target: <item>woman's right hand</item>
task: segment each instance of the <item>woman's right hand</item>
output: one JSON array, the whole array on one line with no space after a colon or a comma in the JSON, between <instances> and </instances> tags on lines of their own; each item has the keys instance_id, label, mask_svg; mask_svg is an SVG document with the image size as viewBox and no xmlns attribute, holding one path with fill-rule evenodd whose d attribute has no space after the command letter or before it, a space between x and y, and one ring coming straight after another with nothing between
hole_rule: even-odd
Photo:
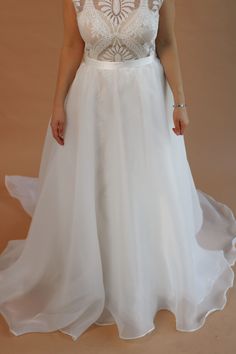
<instances>
[{"instance_id":1,"label":"woman's right hand","mask_svg":"<svg viewBox=\"0 0 236 354\"><path fill-rule=\"evenodd\" d=\"M64 145L64 135L65 129L66 115L64 107L58 107L53 109L53 113L52 113L50 125L52 130L52 134L55 139L60 145Z\"/></svg>"}]
</instances>

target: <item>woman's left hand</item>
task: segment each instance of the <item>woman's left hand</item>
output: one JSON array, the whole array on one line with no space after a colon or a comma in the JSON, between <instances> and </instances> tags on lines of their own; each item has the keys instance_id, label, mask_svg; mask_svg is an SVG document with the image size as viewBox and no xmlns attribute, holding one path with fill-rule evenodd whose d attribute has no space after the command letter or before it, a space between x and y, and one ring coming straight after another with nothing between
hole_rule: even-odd
<instances>
[{"instance_id":1,"label":"woman's left hand","mask_svg":"<svg viewBox=\"0 0 236 354\"><path fill-rule=\"evenodd\" d=\"M186 107L175 107L173 113L174 128L172 128L172 129L176 135L183 135L185 130L189 123L189 120L187 111Z\"/></svg>"}]
</instances>

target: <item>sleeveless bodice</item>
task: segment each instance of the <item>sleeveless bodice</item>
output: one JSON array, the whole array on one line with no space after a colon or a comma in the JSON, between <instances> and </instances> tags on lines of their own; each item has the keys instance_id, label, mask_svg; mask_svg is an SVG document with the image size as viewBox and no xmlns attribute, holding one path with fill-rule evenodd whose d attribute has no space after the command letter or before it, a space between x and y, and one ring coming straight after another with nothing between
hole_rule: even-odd
<instances>
[{"instance_id":1,"label":"sleeveless bodice","mask_svg":"<svg viewBox=\"0 0 236 354\"><path fill-rule=\"evenodd\" d=\"M132 59L136 59L148 56L156 51L155 39L157 34L159 21L159 10L164 0L72 0L75 8L78 26L81 36L85 43L85 55L98 60L115 61L123 61Z\"/></svg>"}]
</instances>

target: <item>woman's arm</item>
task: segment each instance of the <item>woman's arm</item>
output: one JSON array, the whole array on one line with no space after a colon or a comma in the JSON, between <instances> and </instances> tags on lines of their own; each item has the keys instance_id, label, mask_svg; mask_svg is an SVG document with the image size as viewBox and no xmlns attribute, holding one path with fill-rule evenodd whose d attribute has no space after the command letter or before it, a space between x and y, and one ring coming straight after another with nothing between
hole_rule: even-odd
<instances>
[{"instance_id":1,"label":"woman's arm","mask_svg":"<svg viewBox=\"0 0 236 354\"><path fill-rule=\"evenodd\" d=\"M175 17L175 4L174 0L164 0L160 12L159 27L156 39L156 50L164 69L166 77L173 93L174 100L175 104L185 103L185 97L184 92L181 72L177 44L174 27ZM174 123L175 127L173 130L177 135L182 135L186 127L189 123L188 115L186 108L175 108L173 114Z\"/></svg>"},{"instance_id":2,"label":"woman's arm","mask_svg":"<svg viewBox=\"0 0 236 354\"><path fill-rule=\"evenodd\" d=\"M64 108L64 103L67 93L82 59L84 50L84 42L80 34L77 23L76 14L72 0L64 0L63 7L64 33L63 41L60 53L58 73L55 93L53 101L53 107L52 112L51 125L53 136L59 144L64 145L64 137L63 137L65 125L65 120L66 118Z\"/></svg>"}]
</instances>

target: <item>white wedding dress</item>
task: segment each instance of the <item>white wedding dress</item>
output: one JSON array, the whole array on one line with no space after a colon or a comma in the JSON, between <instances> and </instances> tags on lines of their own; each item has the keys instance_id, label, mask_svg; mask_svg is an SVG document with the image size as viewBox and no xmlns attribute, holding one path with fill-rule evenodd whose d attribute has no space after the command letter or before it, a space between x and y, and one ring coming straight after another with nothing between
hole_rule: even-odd
<instances>
[{"instance_id":1,"label":"white wedding dress","mask_svg":"<svg viewBox=\"0 0 236 354\"><path fill-rule=\"evenodd\" d=\"M0 256L0 312L8 323L11 332L15 335L31 332L49 332L58 330L71 336L75 340L92 325L116 324L120 339L131 339L143 336L155 329L154 320L159 309L167 309L175 315L177 331L194 331L202 327L208 314L216 310L222 310L226 303L226 291L233 286L234 276L233 267L236 257L236 221L231 209L202 191L196 189L191 173L185 150L184 137L173 134L173 97L161 63L155 52L155 38L157 33L162 0L82 0L73 2L80 31L86 45L83 59L69 90L65 102L66 115L65 145L59 145L52 136L49 123L46 134L38 177L11 175L5 175L6 187L12 197L18 198L24 209L32 218L27 237L23 239L10 240Z\"/></svg>"}]
</instances>

